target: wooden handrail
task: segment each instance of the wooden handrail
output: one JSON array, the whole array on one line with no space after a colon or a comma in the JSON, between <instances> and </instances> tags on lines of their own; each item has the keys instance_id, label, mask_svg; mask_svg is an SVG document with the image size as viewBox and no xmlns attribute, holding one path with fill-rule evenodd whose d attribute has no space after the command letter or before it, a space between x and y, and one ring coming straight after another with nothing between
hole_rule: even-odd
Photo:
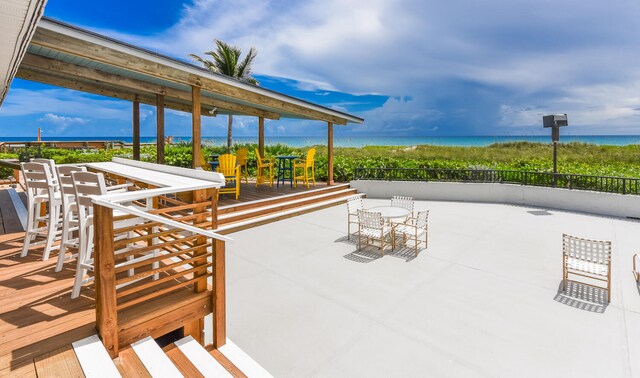
<instances>
[{"instance_id":1,"label":"wooden handrail","mask_svg":"<svg viewBox=\"0 0 640 378\"><path fill-rule=\"evenodd\" d=\"M157 337L176 328L183 327L185 333L202 342L203 338L205 311L213 312L214 347L220 347L226 342L225 265L224 253L226 241L232 241L229 237L209 231L217 218L217 193L208 198L206 189L192 191L193 204L175 204L177 214L170 219L160 214L120 203L131 197L120 194L94 197L96 316L96 327L111 356L115 358L120 348L140 337ZM157 197L170 193L167 187L160 190L147 190L130 193L133 197L157 204ZM114 218L114 210L145 220L136 225L124 224L116 227L119 218ZM184 302L155 304L169 296L178 295L181 299L190 294L186 287L191 287L191 295L198 296L184 308ZM118 323L123 313L126 320L128 324ZM140 320L136 320L136 311L142 311ZM206 283L210 277L213 283L212 288ZM148 316L155 311L159 312L157 316ZM170 206L162 211L172 212ZM174 193L179 192L179 188L172 188Z\"/></svg>"}]
</instances>

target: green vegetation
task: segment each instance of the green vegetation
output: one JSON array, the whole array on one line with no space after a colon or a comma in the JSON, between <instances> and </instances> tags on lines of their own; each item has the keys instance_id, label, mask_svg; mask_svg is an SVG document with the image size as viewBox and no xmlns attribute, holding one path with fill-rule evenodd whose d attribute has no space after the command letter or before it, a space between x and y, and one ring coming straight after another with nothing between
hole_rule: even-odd
<instances>
[{"instance_id":1,"label":"green vegetation","mask_svg":"<svg viewBox=\"0 0 640 378\"><path fill-rule=\"evenodd\" d=\"M350 181L355 167L385 168L398 168L491 169L548 172L552 171L552 146L548 144L521 142L496 144L485 147L446 147L438 146L335 148L334 177L336 181ZM560 144L558 166L559 172L577 174L640 178L640 145L620 146L601 146L579 143ZM42 157L54 159L58 163L69 163L99 161L107 161L116 156L131 157L132 153L131 149L119 149L88 151L44 148L30 150L32 157L39 153ZM165 154L166 164L185 167L191 167L191 145L187 143L180 143L167 147ZM308 148L294 148L281 144L265 146L265 155L269 157L285 154L303 156ZM319 148L316 158L316 177L318 181L327 180L326 166L327 158L325 146L315 146ZM245 147L249 149L249 173L255 175L255 144L234 144L233 150ZM226 153L227 146L203 145L204 156ZM155 147L142 147L141 154L144 161L155 161ZM0 154L0 158L17 158L19 154ZM0 170L0 177L6 177L11 174L10 170Z\"/></svg>"}]
</instances>

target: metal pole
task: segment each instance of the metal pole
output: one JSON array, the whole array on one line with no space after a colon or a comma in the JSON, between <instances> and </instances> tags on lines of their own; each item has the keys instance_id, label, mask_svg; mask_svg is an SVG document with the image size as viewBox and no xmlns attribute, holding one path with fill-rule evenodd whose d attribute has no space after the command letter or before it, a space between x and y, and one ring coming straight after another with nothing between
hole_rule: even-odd
<instances>
[{"instance_id":1,"label":"metal pole","mask_svg":"<svg viewBox=\"0 0 640 378\"><path fill-rule=\"evenodd\" d=\"M553 183L554 187L557 187L557 141L554 141L553 144Z\"/></svg>"}]
</instances>

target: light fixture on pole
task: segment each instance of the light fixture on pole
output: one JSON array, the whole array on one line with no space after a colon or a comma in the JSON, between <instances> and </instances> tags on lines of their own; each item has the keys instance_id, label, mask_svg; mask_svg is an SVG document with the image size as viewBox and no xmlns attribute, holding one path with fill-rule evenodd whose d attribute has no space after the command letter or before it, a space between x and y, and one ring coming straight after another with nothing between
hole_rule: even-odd
<instances>
[{"instance_id":1,"label":"light fixture on pole","mask_svg":"<svg viewBox=\"0 0 640 378\"><path fill-rule=\"evenodd\" d=\"M553 169L554 177L553 175L554 187L555 187L557 183L557 145L559 141L560 135L559 128L564 126L568 126L567 113L561 114L549 115L543 116L543 128L552 128L553 155Z\"/></svg>"}]
</instances>

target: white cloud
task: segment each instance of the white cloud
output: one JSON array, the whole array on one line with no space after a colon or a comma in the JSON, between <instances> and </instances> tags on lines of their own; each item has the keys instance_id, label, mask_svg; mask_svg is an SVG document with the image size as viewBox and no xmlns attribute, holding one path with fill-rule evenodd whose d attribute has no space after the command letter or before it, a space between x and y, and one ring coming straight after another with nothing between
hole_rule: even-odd
<instances>
[{"instance_id":1,"label":"white cloud","mask_svg":"<svg viewBox=\"0 0 640 378\"><path fill-rule=\"evenodd\" d=\"M73 117L58 115L51 113L46 113L42 118L38 119L38 121L48 125L53 125L55 128L55 132L58 133L62 132L70 126L77 125L82 125L86 124L89 120L78 117Z\"/></svg>"},{"instance_id":2,"label":"white cloud","mask_svg":"<svg viewBox=\"0 0 640 378\"><path fill-rule=\"evenodd\" d=\"M295 80L292 88L317 92L318 97L333 91L363 94L382 94L391 97L382 107L359 114L367 120L365 125L352 127L353 131L400 133L450 134L454 128L476 133L514 132L540 130L541 116L547 113L568 112L574 130L598 133L638 133L640 98L640 25L637 21L640 2L586 2L582 0L462 0L451 2L432 0L312 0L296 2L237 0L196 0L185 6L178 22L166 31L152 35L133 35L105 29L96 31L188 61L187 54L211 50L215 37L237 45L247 51L251 46L258 49L254 70L256 74ZM94 97L64 90L30 91L12 88L0 115L55 114L62 109L73 109L73 116L85 119L116 119L126 123L130 120L130 103L114 100L98 100ZM290 121L270 127L274 133L297 132L307 121ZM237 121L238 134L255 132L255 120ZM207 121L219 135L226 129L226 116ZM356 104L338 102L331 107L344 111L356 108ZM186 125L188 114L166 111L183 119ZM141 112L143 120L155 113L148 110Z\"/></svg>"},{"instance_id":3,"label":"white cloud","mask_svg":"<svg viewBox=\"0 0 640 378\"><path fill-rule=\"evenodd\" d=\"M358 0L312 0L301 2L234 0L198 0L186 6L179 22L164 33L151 36L138 36L107 32L112 35L185 59L188 53L198 53L212 48L215 37L248 49L253 46L259 49L254 71L258 74L289 78L299 81L298 88L306 90L335 90L353 93L379 93L391 96L411 96L425 100L404 104L407 111L417 112L416 117L431 120L438 107L433 100L446 98L436 91L446 89L449 81L474 83L497 92L505 98L492 104L496 122L504 126L532 125L536 122L540 112L561 104L588 123L609 121L628 124L636 121L635 112L628 110L639 107L632 93L640 77L640 66L634 63L640 60L640 24L636 20L640 10L640 2L585 2L581 0L523 0L515 2L504 0L464 0L453 2L410 0L374 0L364 3ZM391 111L382 118L397 117L399 109L392 107L393 101L376 112ZM447 93L447 101L464 102L465 92ZM582 89L598 88L598 97Z\"/></svg>"},{"instance_id":4,"label":"white cloud","mask_svg":"<svg viewBox=\"0 0 640 378\"><path fill-rule=\"evenodd\" d=\"M16 116L35 115L51 113L58 113L62 110L69 113L73 112L73 117L80 117L86 119L131 119L131 103L127 101L115 100L86 94L81 92L64 89L34 89L12 88L0 110L0 115L7 116Z\"/></svg>"}]
</instances>

